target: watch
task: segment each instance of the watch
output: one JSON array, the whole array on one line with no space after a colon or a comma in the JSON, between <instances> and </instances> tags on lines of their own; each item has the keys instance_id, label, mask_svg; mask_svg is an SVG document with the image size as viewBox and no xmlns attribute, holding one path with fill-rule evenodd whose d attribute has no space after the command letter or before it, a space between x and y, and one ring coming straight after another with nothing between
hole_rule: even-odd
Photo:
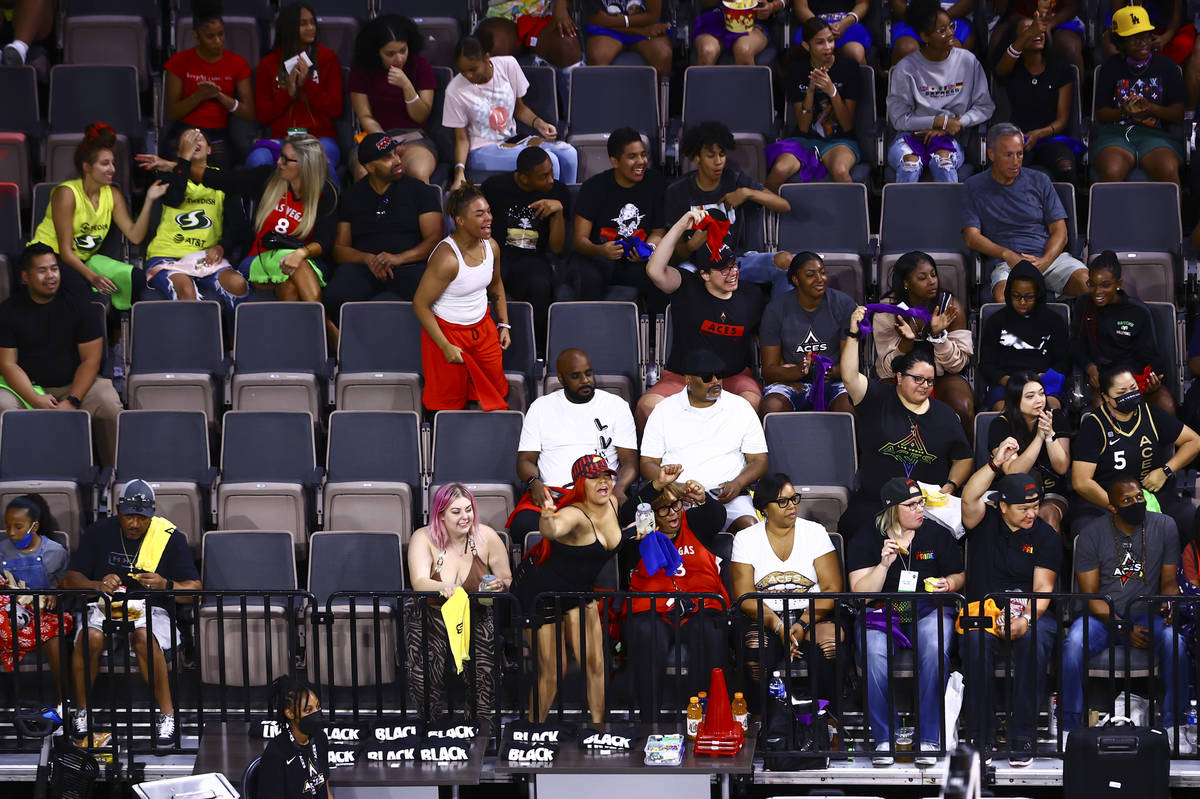
<instances>
[{"instance_id":1,"label":"watch","mask_svg":"<svg viewBox=\"0 0 1200 799\"><path fill-rule=\"evenodd\" d=\"M853 338L858 339L862 336L860 331L855 331L847 330L846 333L847 336Z\"/></svg>"},{"instance_id":2,"label":"watch","mask_svg":"<svg viewBox=\"0 0 1200 799\"><path fill-rule=\"evenodd\" d=\"M527 489L532 489L532 482L541 480L540 475L534 475L525 481L525 486L526 484Z\"/></svg>"},{"instance_id":3,"label":"watch","mask_svg":"<svg viewBox=\"0 0 1200 799\"><path fill-rule=\"evenodd\" d=\"M73 395L69 395L64 399L77 409L81 409L81 400L77 397Z\"/></svg>"},{"instance_id":4,"label":"watch","mask_svg":"<svg viewBox=\"0 0 1200 799\"><path fill-rule=\"evenodd\" d=\"M1161 468L1166 478L1169 479L1174 475L1174 471L1168 464L1164 464Z\"/></svg>"}]
</instances>

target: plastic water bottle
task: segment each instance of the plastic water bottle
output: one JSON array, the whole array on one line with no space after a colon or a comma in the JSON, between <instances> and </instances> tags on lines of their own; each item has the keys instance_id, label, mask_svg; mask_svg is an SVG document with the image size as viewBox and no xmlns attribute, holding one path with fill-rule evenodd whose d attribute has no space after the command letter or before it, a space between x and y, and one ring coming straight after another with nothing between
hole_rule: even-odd
<instances>
[{"instance_id":1,"label":"plastic water bottle","mask_svg":"<svg viewBox=\"0 0 1200 799\"><path fill-rule=\"evenodd\" d=\"M1183 731L1184 739L1187 745L1186 751L1194 754L1197 750L1198 732L1198 722L1197 699L1191 699L1186 713ZM1181 744L1181 752L1185 750Z\"/></svg>"},{"instance_id":2,"label":"plastic water bottle","mask_svg":"<svg viewBox=\"0 0 1200 799\"><path fill-rule=\"evenodd\" d=\"M638 538L643 537L656 528L656 524L653 511L649 503L638 503L635 516L635 521Z\"/></svg>"},{"instance_id":3,"label":"plastic water bottle","mask_svg":"<svg viewBox=\"0 0 1200 799\"><path fill-rule=\"evenodd\" d=\"M782 700L786 700L787 693L785 685L780 671L775 671L769 684L769 693L772 698Z\"/></svg>"}]
</instances>

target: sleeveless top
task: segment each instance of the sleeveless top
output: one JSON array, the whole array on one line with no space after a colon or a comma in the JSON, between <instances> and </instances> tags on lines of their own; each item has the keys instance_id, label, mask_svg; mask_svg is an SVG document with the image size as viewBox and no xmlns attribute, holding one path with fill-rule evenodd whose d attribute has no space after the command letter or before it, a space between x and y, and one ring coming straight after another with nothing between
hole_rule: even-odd
<instances>
[{"instance_id":1,"label":"sleeveless top","mask_svg":"<svg viewBox=\"0 0 1200 799\"><path fill-rule=\"evenodd\" d=\"M494 257L490 240L486 240L484 261L477 267L467 266L462 253L452 237L448 236L440 243L447 243L454 253L458 262L457 274L438 299L432 303L431 309L437 317L451 324L467 326L476 324L488 313L487 287L493 279Z\"/></svg>"},{"instance_id":2,"label":"sleeveless top","mask_svg":"<svg viewBox=\"0 0 1200 799\"><path fill-rule=\"evenodd\" d=\"M491 573L489 567L479 556L473 538L467 537L468 545L472 553L472 559L470 569L462 584L463 590L470 593L479 591L482 578L485 574ZM444 561L445 549L431 565L429 578L440 582L443 579L441 575L441 568ZM431 606L439 607L446 601L443 596L431 597L427 600Z\"/></svg>"},{"instance_id":3,"label":"sleeveless top","mask_svg":"<svg viewBox=\"0 0 1200 799\"><path fill-rule=\"evenodd\" d=\"M62 182L55 190L65 187L75 195L75 206L72 225L73 250L84 263L99 250L112 225L113 201L113 186L101 186L98 205L94 206L84 191L82 177ZM46 207L45 216L36 229L30 243L43 243L58 253L59 247L53 217L53 202Z\"/></svg>"},{"instance_id":4,"label":"sleeveless top","mask_svg":"<svg viewBox=\"0 0 1200 799\"><path fill-rule=\"evenodd\" d=\"M194 252L207 249L219 243L222 233L224 192L188 181L184 201L178 208L163 205L157 231L147 247L146 258L180 258Z\"/></svg>"}]
</instances>

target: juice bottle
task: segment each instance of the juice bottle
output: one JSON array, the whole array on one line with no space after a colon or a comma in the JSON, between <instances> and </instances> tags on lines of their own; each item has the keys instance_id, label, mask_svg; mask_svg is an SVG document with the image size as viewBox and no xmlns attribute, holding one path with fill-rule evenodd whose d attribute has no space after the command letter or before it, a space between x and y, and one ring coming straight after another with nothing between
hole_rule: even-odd
<instances>
[{"instance_id":1,"label":"juice bottle","mask_svg":"<svg viewBox=\"0 0 1200 799\"><path fill-rule=\"evenodd\" d=\"M693 696L689 698L689 703L686 714L686 734L688 739L694 741L698 735L701 722L703 718L703 713L698 696Z\"/></svg>"},{"instance_id":2,"label":"juice bottle","mask_svg":"<svg viewBox=\"0 0 1200 799\"><path fill-rule=\"evenodd\" d=\"M731 713L735 722L741 725L744 732L748 730L748 710L746 701L742 692L735 692L734 697L731 703Z\"/></svg>"}]
</instances>

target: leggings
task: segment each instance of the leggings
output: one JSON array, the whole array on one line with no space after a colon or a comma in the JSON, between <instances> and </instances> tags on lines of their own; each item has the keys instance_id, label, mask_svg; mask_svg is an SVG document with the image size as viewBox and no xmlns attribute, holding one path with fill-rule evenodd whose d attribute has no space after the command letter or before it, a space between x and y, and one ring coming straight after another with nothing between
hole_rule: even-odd
<instances>
[{"instance_id":1,"label":"leggings","mask_svg":"<svg viewBox=\"0 0 1200 799\"><path fill-rule=\"evenodd\" d=\"M406 662L409 701L421 719L430 720L444 716L448 710L444 677L450 657L446 628L440 610L421 600L406 602L404 609ZM494 623L491 608L476 605L472 609L470 659L463 672L468 688L468 706L481 726L490 726L494 714L496 701L495 668L496 648Z\"/></svg>"}]
</instances>

